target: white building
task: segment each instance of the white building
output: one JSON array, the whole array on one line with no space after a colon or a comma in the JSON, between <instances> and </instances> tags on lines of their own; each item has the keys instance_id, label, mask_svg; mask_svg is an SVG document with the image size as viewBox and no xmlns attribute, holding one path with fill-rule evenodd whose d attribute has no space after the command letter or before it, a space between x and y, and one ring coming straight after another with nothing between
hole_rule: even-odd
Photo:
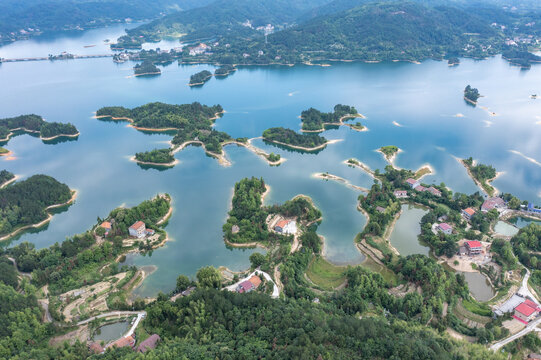
<instances>
[{"instance_id":1,"label":"white building","mask_svg":"<svg viewBox=\"0 0 541 360\"><path fill-rule=\"evenodd\" d=\"M146 236L146 230L145 223L141 221L138 221L129 227L129 235L134 237L141 238L142 238Z\"/></svg>"}]
</instances>

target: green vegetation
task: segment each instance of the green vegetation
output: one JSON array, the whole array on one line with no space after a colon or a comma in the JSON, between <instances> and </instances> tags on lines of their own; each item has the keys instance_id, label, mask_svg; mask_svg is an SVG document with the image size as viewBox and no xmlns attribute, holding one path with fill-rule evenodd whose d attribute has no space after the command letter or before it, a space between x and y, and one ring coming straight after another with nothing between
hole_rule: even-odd
<instances>
[{"instance_id":1,"label":"green vegetation","mask_svg":"<svg viewBox=\"0 0 541 360\"><path fill-rule=\"evenodd\" d=\"M384 155L388 159L393 157L399 150L398 147L394 146L390 145L392 146L384 146L379 149Z\"/></svg>"},{"instance_id":2,"label":"green vegetation","mask_svg":"<svg viewBox=\"0 0 541 360\"><path fill-rule=\"evenodd\" d=\"M532 63L537 63L541 62L541 57L531 53L526 50L514 49L510 47L502 52L502 57L514 64L518 65L524 68L530 68Z\"/></svg>"},{"instance_id":3,"label":"green vegetation","mask_svg":"<svg viewBox=\"0 0 541 360\"><path fill-rule=\"evenodd\" d=\"M275 242L280 236L268 230L265 220L269 214L280 214L287 218L296 217L298 222L305 221L310 222L316 220L321 217L320 211L313 207L310 201L303 197L297 197L292 200L285 202L282 206L274 205L270 207L263 207L261 198L266 189L265 180L252 177L243 179L235 185L231 211L227 220L223 227L224 236L226 240L232 243L251 243L256 242L267 244Z\"/></svg>"},{"instance_id":4,"label":"green vegetation","mask_svg":"<svg viewBox=\"0 0 541 360\"><path fill-rule=\"evenodd\" d=\"M276 154L272 152L267 156L267 160L271 162L277 162L281 159L281 155L280 154Z\"/></svg>"},{"instance_id":5,"label":"green vegetation","mask_svg":"<svg viewBox=\"0 0 541 360\"><path fill-rule=\"evenodd\" d=\"M1 186L7 182L15 178L15 175L12 173L6 170L1 170L0 173L0 186Z\"/></svg>"},{"instance_id":6,"label":"green vegetation","mask_svg":"<svg viewBox=\"0 0 541 360\"><path fill-rule=\"evenodd\" d=\"M0 147L0 155L4 155L10 152L9 151L9 150L6 149L2 147Z\"/></svg>"},{"instance_id":7,"label":"green vegetation","mask_svg":"<svg viewBox=\"0 0 541 360\"><path fill-rule=\"evenodd\" d=\"M301 115L302 125L302 130L315 131L324 130L325 125L330 124L339 124L342 118L351 117L355 117L358 113L354 107L345 105L338 104L334 108L334 112L330 113L324 113L320 111L313 108L303 111Z\"/></svg>"},{"instance_id":8,"label":"green vegetation","mask_svg":"<svg viewBox=\"0 0 541 360\"><path fill-rule=\"evenodd\" d=\"M135 159L139 162L151 163L162 164L169 164L174 162L175 160L171 149L155 149L154 150L135 154Z\"/></svg>"},{"instance_id":9,"label":"green vegetation","mask_svg":"<svg viewBox=\"0 0 541 360\"><path fill-rule=\"evenodd\" d=\"M531 269L541 270L541 225L536 223L532 223L521 229L511 240L511 244L513 245L513 249L519 260L523 265Z\"/></svg>"},{"instance_id":10,"label":"green vegetation","mask_svg":"<svg viewBox=\"0 0 541 360\"><path fill-rule=\"evenodd\" d=\"M216 70L214 74L216 76L226 76L230 74L235 71L236 71L236 68L232 65L223 65L217 69Z\"/></svg>"},{"instance_id":11,"label":"green vegetation","mask_svg":"<svg viewBox=\"0 0 541 360\"><path fill-rule=\"evenodd\" d=\"M134 67L134 72L135 76L157 75L161 74L161 70L154 65L153 62L149 60L145 60L140 64L136 64Z\"/></svg>"},{"instance_id":12,"label":"green vegetation","mask_svg":"<svg viewBox=\"0 0 541 360\"><path fill-rule=\"evenodd\" d=\"M492 316L492 312L491 308L487 305L485 304L481 304L475 301L471 300L464 299L461 304L469 311L475 314L477 314L481 316L491 317Z\"/></svg>"},{"instance_id":13,"label":"green vegetation","mask_svg":"<svg viewBox=\"0 0 541 360\"><path fill-rule=\"evenodd\" d=\"M197 73L191 76L190 79L189 85L192 86L202 85L213 77L211 72L207 70L203 70L203 71Z\"/></svg>"},{"instance_id":14,"label":"green vegetation","mask_svg":"<svg viewBox=\"0 0 541 360\"><path fill-rule=\"evenodd\" d=\"M477 101L480 96L478 89L474 88L473 88L469 85L467 85L464 91L464 96L465 100L475 105L477 102Z\"/></svg>"},{"instance_id":15,"label":"green vegetation","mask_svg":"<svg viewBox=\"0 0 541 360\"><path fill-rule=\"evenodd\" d=\"M0 119L0 139L7 139L12 132L20 130L32 133L39 133L41 138L49 138L57 136L70 135L76 135L78 131L75 126L70 123L65 124L59 123L51 123L44 121L41 116L31 114L29 115L23 115L11 118Z\"/></svg>"},{"instance_id":16,"label":"green vegetation","mask_svg":"<svg viewBox=\"0 0 541 360\"><path fill-rule=\"evenodd\" d=\"M367 195L359 195L359 204L370 216L369 220L361 234L362 237L369 235L380 236L384 234L386 228L393 218L400 210L400 204L393 194L393 189L389 182L385 181L380 185L376 181ZM383 209L383 211L379 211L378 208Z\"/></svg>"},{"instance_id":17,"label":"green vegetation","mask_svg":"<svg viewBox=\"0 0 541 360\"><path fill-rule=\"evenodd\" d=\"M333 265L327 261L322 257L318 256L311 261L306 271L306 274L311 281L316 285L324 290L332 290L344 283L345 279L345 268Z\"/></svg>"},{"instance_id":18,"label":"green vegetation","mask_svg":"<svg viewBox=\"0 0 541 360\"><path fill-rule=\"evenodd\" d=\"M495 178L497 174L496 170L493 166L489 165L480 164L474 165L473 159L471 157L463 160L464 165L466 166L471 174L477 182L479 182L485 191L491 196L493 196L495 189L488 183Z\"/></svg>"},{"instance_id":19,"label":"green vegetation","mask_svg":"<svg viewBox=\"0 0 541 360\"><path fill-rule=\"evenodd\" d=\"M15 230L20 227L38 223L46 219L48 215L46 208L50 206L65 203L72 197L72 193L68 186L59 182L53 178L45 175L34 175L26 180L14 183L13 185L0 189L0 235L5 235Z\"/></svg>"},{"instance_id":20,"label":"green vegetation","mask_svg":"<svg viewBox=\"0 0 541 360\"><path fill-rule=\"evenodd\" d=\"M326 144L327 143L327 139L321 136L314 134L299 134L292 130L281 127L266 129L262 135L264 140L271 143L278 143L285 146L289 145L296 148L301 148L307 150L307 151L316 149Z\"/></svg>"}]
</instances>

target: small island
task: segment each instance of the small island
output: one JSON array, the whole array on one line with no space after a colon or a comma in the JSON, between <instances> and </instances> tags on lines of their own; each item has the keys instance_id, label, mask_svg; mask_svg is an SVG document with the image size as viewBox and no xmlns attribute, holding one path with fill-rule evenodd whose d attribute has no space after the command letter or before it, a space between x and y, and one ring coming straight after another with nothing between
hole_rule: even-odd
<instances>
[{"instance_id":1,"label":"small island","mask_svg":"<svg viewBox=\"0 0 541 360\"><path fill-rule=\"evenodd\" d=\"M16 117L0 119L0 141L7 141L18 132L24 132L32 134L39 134L40 139L44 141L48 141L63 137L72 138L77 138L79 133L76 127L70 123L66 123L46 122L41 116L33 114L21 115Z\"/></svg>"},{"instance_id":2,"label":"small island","mask_svg":"<svg viewBox=\"0 0 541 360\"><path fill-rule=\"evenodd\" d=\"M2 188L6 186L10 183L14 181L16 178L14 174L4 169L0 171L0 188Z\"/></svg>"},{"instance_id":3,"label":"small island","mask_svg":"<svg viewBox=\"0 0 541 360\"><path fill-rule=\"evenodd\" d=\"M477 88L473 88L469 85L467 85L464 91L464 100L469 103L475 106L476 105L479 98L481 96Z\"/></svg>"},{"instance_id":4,"label":"small island","mask_svg":"<svg viewBox=\"0 0 541 360\"><path fill-rule=\"evenodd\" d=\"M263 137L264 141L275 144L278 144L293 149L305 151L314 151L322 149L329 143L327 139L316 134L299 134L292 130L281 127L269 128L263 132Z\"/></svg>"},{"instance_id":5,"label":"small island","mask_svg":"<svg viewBox=\"0 0 541 360\"><path fill-rule=\"evenodd\" d=\"M378 148L378 152L382 153L387 161L392 164L396 156L400 151L400 149L395 146L391 145L389 146L384 146L379 149Z\"/></svg>"},{"instance_id":6,"label":"small island","mask_svg":"<svg viewBox=\"0 0 541 360\"><path fill-rule=\"evenodd\" d=\"M149 60L145 60L140 64L136 64L133 69L134 69L134 76L138 77L145 76L152 76L159 75L161 74L161 70L157 67Z\"/></svg>"},{"instance_id":7,"label":"small island","mask_svg":"<svg viewBox=\"0 0 541 360\"><path fill-rule=\"evenodd\" d=\"M489 184L497 178L498 174L499 175L494 167L490 165L478 164L470 157L466 159L459 160L467 170L469 175L476 184L478 186L485 192L490 196L494 196L497 192L495 188Z\"/></svg>"},{"instance_id":8,"label":"small island","mask_svg":"<svg viewBox=\"0 0 541 360\"><path fill-rule=\"evenodd\" d=\"M0 147L0 156L7 156L10 152L10 151L2 147Z\"/></svg>"},{"instance_id":9,"label":"small island","mask_svg":"<svg viewBox=\"0 0 541 360\"><path fill-rule=\"evenodd\" d=\"M337 126L341 125L348 126L356 130L361 131L366 130L359 122L354 125L344 123L344 120L356 118L363 118L363 115L359 114L355 108L351 106L338 104L334 108L334 112L329 113L325 113L313 108L303 111L301 115L302 125L302 131L307 132L320 132L324 131L326 126Z\"/></svg>"},{"instance_id":10,"label":"small island","mask_svg":"<svg viewBox=\"0 0 541 360\"><path fill-rule=\"evenodd\" d=\"M117 39L117 43L113 44L110 44L110 46L111 50L116 51L120 51L124 50L129 49L133 50L142 49L142 45L143 41L140 38L126 35L123 35Z\"/></svg>"},{"instance_id":11,"label":"small island","mask_svg":"<svg viewBox=\"0 0 541 360\"><path fill-rule=\"evenodd\" d=\"M1 188L0 191L0 215L0 241L8 239L23 230L32 227L37 228L42 226L48 222L53 217L47 210L71 204L75 199L76 192L72 190L66 185L49 176L43 175L35 175L25 180L15 183L10 186ZM11 176L7 174L4 176Z\"/></svg>"},{"instance_id":12,"label":"small island","mask_svg":"<svg viewBox=\"0 0 541 360\"><path fill-rule=\"evenodd\" d=\"M297 226L305 225L316 222L321 218L321 212L313 206L312 200L304 196L298 196L282 205L263 206L263 200L270 188L265 184L264 180L253 177L243 179L235 184L232 205L227 221L223 227L224 237L227 244L231 246L242 247L251 247L260 246L267 247L277 242L282 235L292 235L297 236ZM286 223L291 223L290 227L291 231L283 229ZM277 228L279 222L284 222L284 225Z\"/></svg>"},{"instance_id":13,"label":"small island","mask_svg":"<svg viewBox=\"0 0 541 360\"><path fill-rule=\"evenodd\" d=\"M222 65L222 66L215 70L214 76L219 77L224 77L229 75L237 70L233 65Z\"/></svg>"},{"instance_id":14,"label":"small island","mask_svg":"<svg viewBox=\"0 0 541 360\"><path fill-rule=\"evenodd\" d=\"M190 78L189 86L200 86L204 85L207 81L211 79L213 75L210 71L206 70L193 74Z\"/></svg>"},{"instance_id":15,"label":"small island","mask_svg":"<svg viewBox=\"0 0 541 360\"><path fill-rule=\"evenodd\" d=\"M171 148L165 149L155 149L151 151L144 152L140 152L136 153L134 159L137 163L145 165L166 166L174 166L177 162L174 157Z\"/></svg>"},{"instance_id":16,"label":"small island","mask_svg":"<svg viewBox=\"0 0 541 360\"><path fill-rule=\"evenodd\" d=\"M454 66L458 66L460 63L460 59L457 57L452 57L448 59L448 66L452 67Z\"/></svg>"}]
</instances>

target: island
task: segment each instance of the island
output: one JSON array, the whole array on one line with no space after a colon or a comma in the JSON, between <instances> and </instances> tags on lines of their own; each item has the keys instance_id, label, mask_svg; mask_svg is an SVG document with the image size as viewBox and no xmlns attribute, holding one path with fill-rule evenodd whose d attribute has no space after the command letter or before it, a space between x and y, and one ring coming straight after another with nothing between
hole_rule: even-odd
<instances>
[{"instance_id":1,"label":"island","mask_svg":"<svg viewBox=\"0 0 541 360\"><path fill-rule=\"evenodd\" d=\"M33 114L21 115L16 117L0 119L0 141L8 141L13 136L23 132L34 134L38 134L43 141L48 141L63 137L68 138L77 138L79 133L76 127L70 123L46 122L41 116Z\"/></svg>"},{"instance_id":2,"label":"island","mask_svg":"<svg viewBox=\"0 0 541 360\"><path fill-rule=\"evenodd\" d=\"M327 139L316 134L300 134L290 129L286 129L282 127L269 128L263 132L263 140L268 143L277 144L290 148L307 152L319 150L325 147L329 142Z\"/></svg>"},{"instance_id":3,"label":"island","mask_svg":"<svg viewBox=\"0 0 541 360\"><path fill-rule=\"evenodd\" d=\"M219 77L224 77L229 75L237 70L233 65L226 65L228 64L220 66L218 69L215 70L214 76Z\"/></svg>"},{"instance_id":4,"label":"island","mask_svg":"<svg viewBox=\"0 0 541 360\"><path fill-rule=\"evenodd\" d=\"M145 76L152 76L159 75L161 74L161 70L157 67L155 66L153 62L149 60L145 60L140 64L136 64L133 69L134 69L134 76L138 77Z\"/></svg>"},{"instance_id":5,"label":"island","mask_svg":"<svg viewBox=\"0 0 541 360\"><path fill-rule=\"evenodd\" d=\"M197 73L191 76L190 79L189 86L200 86L204 85L207 81L211 79L213 75L212 74L211 72L207 70L203 70L203 71Z\"/></svg>"},{"instance_id":6,"label":"island","mask_svg":"<svg viewBox=\"0 0 541 360\"><path fill-rule=\"evenodd\" d=\"M0 188L2 188L6 186L12 182L15 181L16 177L14 174L4 169L0 171Z\"/></svg>"},{"instance_id":7,"label":"island","mask_svg":"<svg viewBox=\"0 0 541 360\"><path fill-rule=\"evenodd\" d=\"M516 49L509 47L502 52L502 57L510 62L511 64L519 66L524 69L529 69L533 63L541 63L541 57L528 51L528 49Z\"/></svg>"},{"instance_id":8,"label":"island","mask_svg":"<svg viewBox=\"0 0 541 360\"><path fill-rule=\"evenodd\" d=\"M131 36L125 35L123 35L117 39L117 43L110 44L111 51L112 50L117 51L126 50L128 49L133 50L142 49L142 47L143 41L139 38Z\"/></svg>"},{"instance_id":9,"label":"island","mask_svg":"<svg viewBox=\"0 0 541 360\"><path fill-rule=\"evenodd\" d=\"M492 165L478 164L470 157L467 159L459 159L459 162L467 169L468 173L474 182L489 196L493 196L497 191L490 183L496 179L501 173L497 173L495 168Z\"/></svg>"},{"instance_id":10,"label":"island","mask_svg":"<svg viewBox=\"0 0 541 360\"><path fill-rule=\"evenodd\" d=\"M140 152L136 153L134 159L137 163L145 165L164 166L174 166L177 162L174 157L171 148L165 149L155 149L150 151L144 152Z\"/></svg>"},{"instance_id":11,"label":"island","mask_svg":"<svg viewBox=\"0 0 541 360\"><path fill-rule=\"evenodd\" d=\"M478 90L479 89L473 88L469 85L467 85L464 91L464 100L469 103L475 106L476 105L479 98L481 96Z\"/></svg>"},{"instance_id":12,"label":"island","mask_svg":"<svg viewBox=\"0 0 541 360\"><path fill-rule=\"evenodd\" d=\"M304 227L308 224L317 222L321 217L321 212L313 206L312 200L304 196L298 196L282 205L263 206L264 197L270 189L261 178L252 177L243 179L235 184L231 210L228 214L229 216L223 227L225 241L228 245L236 247L252 247L259 246L267 248L278 243L282 235L297 235L297 227Z\"/></svg>"},{"instance_id":13,"label":"island","mask_svg":"<svg viewBox=\"0 0 541 360\"><path fill-rule=\"evenodd\" d=\"M363 115L359 114L355 108L351 106L338 104L334 107L334 111L330 113L324 113L316 109L312 108L303 111L301 115L302 125L302 132L320 132L324 131L326 126L332 126L345 125L362 131L365 128L359 123L354 126L344 123L345 119L363 118Z\"/></svg>"},{"instance_id":14,"label":"island","mask_svg":"<svg viewBox=\"0 0 541 360\"><path fill-rule=\"evenodd\" d=\"M10 151L2 147L0 147L0 156L7 156L10 152Z\"/></svg>"},{"instance_id":15,"label":"island","mask_svg":"<svg viewBox=\"0 0 541 360\"><path fill-rule=\"evenodd\" d=\"M450 57L448 60L448 66L452 67L454 66L458 66L460 63L460 59L457 57Z\"/></svg>"},{"instance_id":16,"label":"island","mask_svg":"<svg viewBox=\"0 0 541 360\"><path fill-rule=\"evenodd\" d=\"M384 146L379 149L378 148L378 152L382 153L387 161L391 163L393 163L394 160L396 156L400 151L401 150L397 147L392 145L388 146Z\"/></svg>"},{"instance_id":17,"label":"island","mask_svg":"<svg viewBox=\"0 0 541 360\"><path fill-rule=\"evenodd\" d=\"M53 215L48 210L73 204L77 193L66 185L47 175L34 175L24 181L16 182L9 186L0 189L0 212L2 215L0 219L0 241L8 239L25 229L41 227L50 221ZM4 176L11 176L8 173Z\"/></svg>"}]
</instances>

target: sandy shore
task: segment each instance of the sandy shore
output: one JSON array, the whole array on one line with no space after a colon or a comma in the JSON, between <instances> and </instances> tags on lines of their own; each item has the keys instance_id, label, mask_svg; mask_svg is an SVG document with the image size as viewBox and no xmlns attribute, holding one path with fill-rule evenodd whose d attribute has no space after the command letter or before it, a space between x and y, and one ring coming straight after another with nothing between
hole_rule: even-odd
<instances>
[{"instance_id":1,"label":"sandy shore","mask_svg":"<svg viewBox=\"0 0 541 360\"><path fill-rule=\"evenodd\" d=\"M31 224L21 227L10 233L2 237L0 237L0 241L3 241L8 239L18 234L18 233L30 228L39 228L50 222L53 217L54 216L50 213L49 212L47 218L40 222L35 224ZM47 210L64 206L71 204L76 198L77 196L77 191L73 190L72 193L72 198L66 202L61 204L52 205L44 209Z\"/></svg>"},{"instance_id":2,"label":"sandy shore","mask_svg":"<svg viewBox=\"0 0 541 360\"><path fill-rule=\"evenodd\" d=\"M329 140L323 144L320 145L312 148L307 148L305 147L292 145L285 143L273 140L264 140L266 141L277 144L294 149L306 151L311 152L309 151L314 151L319 150L324 148L328 145L343 141L343 139L335 139L333 140Z\"/></svg>"},{"instance_id":3,"label":"sandy shore","mask_svg":"<svg viewBox=\"0 0 541 360\"><path fill-rule=\"evenodd\" d=\"M164 217L162 217L157 223L156 221L156 225L160 225L165 222L171 217L173 210L172 203L172 199L170 202L170 206L168 211Z\"/></svg>"},{"instance_id":4,"label":"sandy shore","mask_svg":"<svg viewBox=\"0 0 541 360\"><path fill-rule=\"evenodd\" d=\"M75 133L77 134L61 134L50 137L45 138L40 136L40 139L43 141L48 141L53 140L59 138L75 138L79 136L80 134L80 132Z\"/></svg>"},{"instance_id":5,"label":"sandy shore","mask_svg":"<svg viewBox=\"0 0 541 360\"><path fill-rule=\"evenodd\" d=\"M155 166L162 167L172 167L180 163L181 162L177 159L176 158L173 162L167 163L157 163L140 161L135 158L135 156L131 156L133 157L130 157L130 161L132 161L138 164L145 165Z\"/></svg>"},{"instance_id":6,"label":"sandy shore","mask_svg":"<svg viewBox=\"0 0 541 360\"><path fill-rule=\"evenodd\" d=\"M348 119L352 119L357 118L366 119L366 116L362 114L359 113L351 115L346 115L340 118L338 123L330 123L328 122L322 123L323 128L322 129L312 130L304 130L301 128L300 132L309 133L318 133L326 131L325 127L328 126L346 126L356 131L361 132L369 131L369 130L364 124L362 129L355 128L353 124L345 123L344 121ZM301 118L302 120L302 117L298 117Z\"/></svg>"},{"instance_id":7,"label":"sandy shore","mask_svg":"<svg viewBox=\"0 0 541 360\"><path fill-rule=\"evenodd\" d=\"M0 157L4 157L8 158L12 156L13 154L13 152L11 151L9 151L5 153L2 153L1 152Z\"/></svg>"},{"instance_id":8,"label":"sandy shore","mask_svg":"<svg viewBox=\"0 0 541 360\"><path fill-rule=\"evenodd\" d=\"M505 173L503 172L497 172L495 177L490 179L486 180L486 185L487 185L493 188L494 190L493 194L490 194L484 189L483 184L474 177L469 167L464 161L464 160L457 157L454 158L466 169L469 176L476 185L482 192L488 196L495 196L499 193L498 189L494 187L491 183L499 177ZM472 166L476 166L477 162L474 160L472 164Z\"/></svg>"},{"instance_id":9,"label":"sandy shore","mask_svg":"<svg viewBox=\"0 0 541 360\"><path fill-rule=\"evenodd\" d=\"M18 180L20 177L19 175L15 175L13 179L7 181L0 185L0 189L5 187L14 182Z\"/></svg>"},{"instance_id":10,"label":"sandy shore","mask_svg":"<svg viewBox=\"0 0 541 360\"><path fill-rule=\"evenodd\" d=\"M376 177L374 172L366 165L355 158L351 159L355 161L355 163L349 163L348 160L344 160L342 163L346 165L355 167L360 169L367 173L370 176L375 179Z\"/></svg>"},{"instance_id":11,"label":"sandy shore","mask_svg":"<svg viewBox=\"0 0 541 360\"><path fill-rule=\"evenodd\" d=\"M430 164L427 163L422 165L415 171L415 178L418 180L420 180L426 176L436 174L436 172ZM421 174L420 176L418 175Z\"/></svg>"},{"instance_id":12,"label":"sandy shore","mask_svg":"<svg viewBox=\"0 0 541 360\"><path fill-rule=\"evenodd\" d=\"M401 170L401 168L397 167L394 163L398 154L402 153L403 151L402 149L398 148L397 152L393 153L390 157L385 154L381 149L377 149L376 152L380 153L384 158L392 167L396 169Z\"/></svg>"},{"instance_id":13,"label":"sandy shore","mask_svg":"<svg viewBox=\"0 0 541 360\"><path fill-rule=\"evenodd\" d=\"M268 159L269 154L263 150L253 145L252 144L251 142L256 139L260 139L263 137L256 137L254 138L248 139L247 143L243 143L235 140L229 141L223 144L222 146L230 145L231 144L235 144L239 146L244 147L260 157L267 162L268 165L272 166L276 166L286 161L288 159L281 157L280 156L280 160L273 162Z\"/></svg>"},{"instance_id":14,"label":"sandy shore","mask_svg":"<svg viewBox=\"0 0 541 360\"><path fill-rule=\"evenodd\" d=\"M356 185L351 184L348 180L345 179L335 175L326 173L314 173L310 176L320 179L325 180L332 180L338 182L356 190L358 190L364 192L369 192L369 189L364 188Z\"/></svg>"}]
</instances>

